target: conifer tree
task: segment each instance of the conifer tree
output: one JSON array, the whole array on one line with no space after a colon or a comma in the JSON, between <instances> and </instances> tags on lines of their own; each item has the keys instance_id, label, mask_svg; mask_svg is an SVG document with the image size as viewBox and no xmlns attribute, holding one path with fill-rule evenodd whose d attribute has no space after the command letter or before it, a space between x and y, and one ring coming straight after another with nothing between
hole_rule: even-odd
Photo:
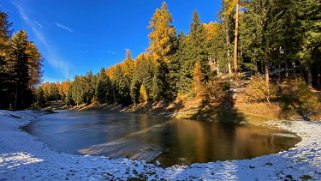
<instances>
[{"instance_id":1,"label":"conifer tree","mask_svg":"<svg viewBox=\"0 0 321 181\"><path fill-rule=\"evenodd\" d=\"M35 97L35 105L36 107L41 108L45 107L46 102L44 96L44 92L42 88L41 87L37 89Z\"/></svg>"},{"instance_id":2,"label":"conifer tree","mask_svg":"<svg viewBox=\"0 0 321 181\"><path fill-rule=\"evenodd\" d=\"M12 24L8 21L8 17L7 13L0 11L0 96L0 108L8 108L9 106L10 98L9 81L9 75L6 73L5 68L5 61L6 55L8 52L10 48L10 40L11 26Z\"/></svg>"},{"instance_id":3,"label":"conifer tree","mask_svg":"<svg viewBox=\"0 0 321 181\"><path fill-rule=\"evenodd\" d=\"M95 95L97 99L98 102L101 103L105 103L106 99L106 95L108 86L107 83L107 76L104 68L101 68L100 72L97 77L97 82Z\"/></svg>"},{"instance_id":4,"label":"conifer tree","mask_svg":"<svg viewBox=\"0 0 321 181\"><path fill-rule=\"evenodd\" d=\"M131 84L130 91L131 100L132 100L134 104L137 104L139 101L139 86L140 84L138 79L136 78L138 77L135 77L132 82Z\"/></svg>"},{"instance_id":5,"label":"conifer tree","mask_svg":"<svg viewBox=\"0 0 321 181\"><path fill-rule=\"evenodd\" d=\"M231 76L232 75L231 60L232 45L231 44L233 35L233 27L234 23L233 21L235 5L236 5L236 0L223 0L222 3L222 9L219 14L220 18L222 22L222 30L224 31L225 37L225 41L224 52L226 59L226 63L229 75Z\"/></svg>"},{"instance_id":6,"label":"conifer tree","mask_svg":"<svg viewBox=\"0 0 321 181\"><path fill-rule=\"evenodd\" d=\"M159 62L161 63L156 64L153 80L152 78L152 92L153 100L156 101L162 100L166 98L166 90L167 86L166 75L168 71L165 63Z\"/></svg>"},{"instance_id":7,"label":"conifer tree","mask_svg":"<svg viewBox=\"0 0 321 181\"><path fill-rule=\"evenodd\" d=\"M297 16L299 20L299 27L297 30L299 35L301 35L299 41L301 46L298 50L297 55L301 62L304 66L307 74L307 82L310 87L312 87L313 82L312 65L316 65L319 66L319 80L320 78L320 63L317 65L316 61L321 59L317 57L320 55L321 49L321 23L320 25L321 17L321 5L319 1L309 0L303 0L301 1L297 1L293 2L298 8L298 12Z\"/></svg>"},{"instance_id":8,"label":"conifer tree","mask_svg":"<svg viewBox=\"0 0 321 181\"><path fill-rule=\"evenodd\" d=\"M72 85L68 85L70 86L68 87L65 99L65 104L69 106L74 105L74 102L72 98Z\"/></svg>"},{"instance_id":9,"label":"conifer tree","mask_svg":"<svg viewBox=\"0 0 321 181\"><path fill-rule=\"evenodd\" d=\"M28 39L27 34L23 31L19 31L12 37L11 42L11 48L6 58L5 71L9 75L10 81L11 86L10 86L12 94L11 100L12 100L11 104L14 109L19 109L24 108L31 104L30 96L32 97L31 91L28 87L28 83L30 79L29 73L28 56L26 52L28 44Z\"/></svg>"},{"instance_id":10,"label":"conifer tree","mask_svg":"<svg viewBox=\"0 0 321 181\"><path fill-rule=\"evenodd\" d=\"M194 10L192 21L190 28L191 28L189 36L185 39L186 43L186 46L183 51L186 57L182 63L182 67L180 79L180 85L181 83L180 89L182 92L186 92L190 90L191 90L192 85L193 81L193 72L194 66L197 61L199 61L201 68L201 70L204 75L208 75L210 71L209 72L208 57L208 53L206 47L207 47L206 42L206 32L204 28L200 23L200 19L197 12L195 11Z\"/></svg>"}]
</instances>

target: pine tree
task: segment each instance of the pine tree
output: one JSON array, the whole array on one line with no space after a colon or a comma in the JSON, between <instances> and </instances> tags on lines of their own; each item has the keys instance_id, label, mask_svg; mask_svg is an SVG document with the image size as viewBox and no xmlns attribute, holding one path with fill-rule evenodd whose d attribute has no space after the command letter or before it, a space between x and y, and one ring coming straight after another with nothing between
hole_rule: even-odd
<instances>
[{"instance_id":1,"label":"pine tree","mask_svg":"<svg viewBox=\"0 0 321 181\"><path fill-rule=\"evenodd\" d=\"M321 15L320 13L321 9L321 5L319 1L309 0L304 0L302 1L298 1L294 2L298 10L298 17L300 26L297 30L299 35L301 35L299 41L301 45L297 53L297 57L300 58L301 63L303 64L306 70L307 76L307 82L310 87L312 87L313 82L312 65L320 66L320 62L318 65L316 61L321 59L317 58L321 51L321 25L320 23L321 19ZM320 73L320 67L319 69L319 75Z\"/></svg>"},{"instance_id":2,"label":"pine tree","mask_svg":"<svg viewBox=\"0 0 321 181\"><path fill-rule=\"evenodd\" d=\"M106 80L106 84L107 90L106 88L105 102L108 103L113 103L115 102L113 94L114 90L112 82L109 77L110 76L107 76Z\"/></svg>"},{"instance_id":3,"label":"pine tree","mask_svg":"<svg viewBox=\"0 0 321 181\"><path fill-rule=\"evenodd\" d=\"M236 3L236 0L223 0L222 3L222 9L219 14L219 16L222 22L222 29L224 32L225 39L224 52L226 59L226 67L230 76L232 75L231 60L232 45L231 44L233 35L233 27L234 23L233 20L235 11L234 11Z\"/></svg>"},{"instance_id":4,"label":"pine tree","mask_svg":"<svg viewBox=\"0 0 321 181\"><path fill-rule=\"evenodd\" d=\"M152 92L153 100L156 101L162 100L166 99L166 93L168 85L166 79L167 78L166 75L168 74L168 70L166 64L162 62L161 62L157 64L156 65L153 79L152 80Z\"/></svg>"},{"instance_id":5,"label":"pine tree","mask_svg":"<svg viewBox=\"0 0 321 181\"><path fill-rule=\"evenodd\" d=\"M191 90L193 79L193 72L194 66L197 61L199 61L201 68L202 73L208 77L210 72L209 70L208 59L208 53L206 47L207 47L206 43L206 32L204 28L200 23L200 19L196 11L194 11L193 15L193 19L190 28L191 28L190 33L190 35L185 39L186 43L186 46L183 51L186 57L182 63L182 67L180 79L181 84L180 89L181 92L185 93Z\"/></svg>"},{"instance_id":6,"label":"pine tree","mask_svg":"<svg viewBox=\"0 0 321 181\"><path fill-rule=\"evenodd\" d=\"M46 102L44 96L44 92L42 88L41 87L37 89L35 97L35 106L39 108L44 108L46 104Z\"/></svg>"},{"instance_id":7,"label":"pine tree","mask_svg":"<svg viewBox=\"0 0 321 181\"><path fill-rule=\"evenodd\" d=\"M156 62L153 60L151 55L147 53L141 53L136 59L135 64L136 62L133 78L141 84L143 83L145 86L148 92L152 92L152 80L154 76L155 66L156 66Z\"/></svg>"},{"instance_id":8,"label":"pine tree","mask_svg":"<svg viewBox=\"0 0 321 181\"><path fill-rule=\"evenodd\" d=\"M6 73L5 68L5 58L10 48L10 39L11 29L10 29L12 24L10 22L9 24L7 13L0 11L0 96L0 108L5 109L9 107L10 98L10 94L9 85L10 87L9 80L9 75Z\"/></svg>"},{"instance_id":9,"label":"pine tree","mask_svg":"<svg viewBox=\"0 0 321 181\"><path fill-rule=\"evenodd\" d=\"M70 86L68 87L65 99L65 104L69 106L74 105L74 100L72 98L72 85L68 85Z\"/></svg>"},{"instance_id":10,"label":"pine tree","mask_svg":"<svg viewBox=\"0 0 321 181\"><path fill-rule=\"evenodd\" d=\"M134 77L134 78L131 84L130 91L131 100L132 100L134 104L137 104L139 101L139 87L140 83L137 78L138 77Z\"/></svg>"},{"instance_id":11,"label":"pine tree","mask_svg":"<svg viewBox=\"0 0 321 181\"><path fill-rule=\"evenodd\" d=\"M96 97L98 102L101 103L105 103L106 99L107 87L108 86L107 83L107 76L104 68L103 67L100 71L100 72L97 77L97 82L95 96Z\"/></svg>"},{"instance_id":12,"label":"pine tree","mask_svg":"<svg viewBox=\"0 0 321 181\"><path fill-rule=\"evenodd\" d=\"M115 66L117 67L116 68L114 74L113 84L114 88L113 95L114 95L114 99L117 103L122 104L129 104L131 103L130 90L130 85L127 78L126 78L123 67L119 64Z\"/></svg>"},{"instance_id":13,"label":"pine tree","mask_svg":"<svg viewBox=\"0 0 321 181\"><path fill-rule=\"evenodd\" d=\"M26 52L28 44L28 39L27 35L24 31L20 31L14 35L11 40L11 48L6 59L5 70L9 77L11 81L12 95L11 100L13 100L11 103L14 109L19 109L27 107L31 105L32 97L31 91L28 87L28 83L30 79L29 70L28 60L28 56Z\"/></svg>"},{"instance_id":14,"label":"pine tree","mask_svg":"<svg viewBox=\"0 0 321 181\"><path fill-rule=\"evenodd\" d=\"M265 78L266 84L269 84L270 75L270 66L269 57L271 54L272 44L276 44L271 35L273 26L269 20L271 17L271 2L268 0L260 0L258 1L251 1L249 9L245 12L243 20L245 21L241 25L242 31L241 36L243 47L243 51L246 52L249 57L251 57L252 61L259 61L264 64L264 68Z\"/></svg>"}]
</instances>

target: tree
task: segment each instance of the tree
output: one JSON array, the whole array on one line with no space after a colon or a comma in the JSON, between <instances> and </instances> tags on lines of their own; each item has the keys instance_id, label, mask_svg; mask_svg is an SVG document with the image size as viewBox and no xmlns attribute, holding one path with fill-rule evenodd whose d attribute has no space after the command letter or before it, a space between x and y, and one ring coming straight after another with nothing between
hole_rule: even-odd
<instances>
[{"instance_id":1,"label":"tree","mask_svg":"<svg viewBox=\"0 0 321 181\"><path fill-rule=\"evenodd\" d=\"M294 2L296 6L294 7L299 7L298 10L299 28L297 29L300 36L301 34L300 41L300 45L297 55L300 58L301 62L305 67L307 74L307 82L310 87L312 87L313 77L311 69L313 64L316 64L317 56L321 50L321 23L320 25L321 18L320 14L321 6L320 2L311 0L304 0L302 1Z\"/></svg>"},{"instance_id":2,"label":"tree","mask_svg":"<svg viewBox=\"0 0 321 181\"><path fill-rule=\"evenodd\" d=\"M131 84L130 91L131 100L132 100L134 104L137 104L139 101L139 86L140 84L137 78L135 77L132 82Z\"/></svg>"},{"instance_id":3,"label":"tree","mask_svg":"<svg viewBox=\"0 0 321 181\"><path fill-rule=\"evenodd\" d=\"M273 39L272 32L274 27L270 21L271 15L271 4L269 0L258 0L254 1L251 1L250 6L244 13L243 23L241 25L242 32L241 35L243 50L251 59L253 61L258 61L264 64L264 68L265 78L266 84L269 84L270 75L270 60L271 50L273 50L272 46L276 43Z\"/></svg>"},{"instance_id":4,"label":"tree","mask_svg":"<svg viewBox=\"0 0 321 181\"><path fill-rule=\"evenodd\" d=\"M168 86L167 87L166 75L168 72L168 70L165 63L159 62L161 63L156 64L154 75L152 81L152 92L153 100L156 101L162 100L166 98L166 90Z\"/></svg>"},{"instance_id":5,"label":"tree","mask_svg":"<svg viewBox=\"0 0 321 181\"><path fill-rule=\"evenodd\" d=\"M150 22L149 29L151 29L151 33L149 34L150 44L149 50L150 50L155 61L162 61L166 63L170 61L169 55L173 54L173 43L175 40L176 36L176 32L175 28L171 25L172 21L172 17L167 8L167 6L165 2L164 1L160 9L156 9L156 10Z\"/></svg>"},{"instance_id":6,"label":"tree","mask_svg":"<svg viewBox=\"0 0 321 181\"><path fill-rule=\"evenodd\" d=\"M148 96L147 91L144 85L145 84L141 84L139 91L139 102L142 103L146 103L148 100Z\"/></svg>"},{"instance_id":7,"label":"tree","mask_svg":"<svg viewBox=\"0 0 321 181\"><path fill-rule=\"evenodd\" d=\"M235 78L238 79L238 57L237 59L238 55L238 37L239 21L239 13L240 9L239 4L240 4L240 0L236 0L236 5L235 22L235 26L234 43L234 58L233 60L234 64L234 68Z\"/></svg>"},{"instance_id":8,"label":"tree","mask_svg":"<svg viewBox=\"0 0 321 181\"><path fill-rule=\"evenodd\" d=\"M12 24L8 21L8 17L7 13L0 11L0 96L0 108L8 108L9 106L10 99L9 80L10 82L9 75L6 73L5 68L5 63L6 63L5 59L8 52L10 48L10 42L11 26Z\"/></svg>"},{"instance_id":9,"label":"tree","mask_svg":"<svg viewBox=\"0 0 321 181\"><path fill-rule=\"evenodd\" d=\"M114 92L113 93L115 102L119 103L120 104L129 104L131 103L130 90L130 84L128 79L126 78L124 70L122 65L121 64L117 64L115 68L113 84L114 88Z\"/></svg>"},{"instance_id":10,"label":"tree","mask_svg":"<svg viewBox=\"0 0 321 181\"><path fill-rule=\"evenodd\" d=\"M154 73L156 65L156 61L153 60L151 54L147 53L142 53L136 58L135 63L135 69L133 77L133 80L131 84L131 95L133 102L135 99L138 103L138 99L139 89L140 84L144 84L145 87L148 92L152 92L153 81ZM149 97L150 100L153 97Z\"/></svg>"},{"instance_id":11,"label":"tree","mask_svg":"<svg viewBox=\"0 0 321 181\"><path fill-rule=\"evenodd\" d=\"M127 50L126 53L126 58L123 63L123 67L124 75L127 80L126 80L129 86L132 79L134 72L135 67L135 63L131 57L131 53L130 50Z\"/></svg>"},{"instance_id":12,"label":"tree","mask_svg":"<svg viewBox=\"0 0 321 181\"><path fill-rule=\"evenodd\" d=\"M32 96L31 91L28 87L28 83L31 78L29 74L28 55L26 52L28 44L28 39L27 34L23 31L19 31L12 37L11 42L11 48L6 58L5 71L9 76L12 90L11 91L13 96L11 100L13 100L11 103L14 109L19 109L27 107L31 104L32 99L30 99Z\"/></svg>"},{"instance_id":13,"label":"tree","mask_svg":"<svg viewBox=\"0 0 321 181\"><path fill-rule=\"evenodd\" d=\"M68 87L65 99L65 104L69 106L74 105L74 100L72 98L72 85L68 85L70 86Z\"/></svg>"},{"instance_id":14,"label":"tree","mask_svg":"<svg viewBox=\"0 0 321 181\"><path fill-rule=\"evenodd\" d=\"M222 22L222 28L225 33L225 45L224 50L225 48L227 67L229 75L232 75L231 64L231 48L232 50L231 43L231 39L233 31L232 32L234 9L235 9L236 1L237 0L223 0L222 5L222 9L219 15Z\"/></svg>"},{"instance_id":15,"label":"tree","mask_svg":"<svg viewBox=\"0 0 321 181\"><path fill-rule=\"evenodd\" d=\"M199 62L197 61L195 64L194 68L193 83L193 89L195 94L200 94L203 90L202 91L203 87L202 84L203 84L202 82L204 78L204 76L201 70L201 66Z\"/></svg>"},{"instance_id":16,"label":"tree","mask_svg":"<svg viewBox=\"0 0 321 181\"><path fill-rule=\"evenodd\" d=\"M35 106L41 108L45 107L46 103L44 96L44 92L42 88L41 87L37 89L35 97Z\"/></svg>"},{"instance_id":17,"label":"tree","mask_svg":"<svg viewBox=\"0 0 321 181\"><path fill-rule=\"evenodd\" d=\"M26 48L26 52L28 59L29 71L30 81L29 79L28 85L29 89L34 90L35 90L35 88L40 82L42 75L42 58L40 53L38 49L33 43L29 42L28 43Z\"/></svg>"},{"instance_id":18,"label":"tree","mask_svg":"<svg viewBox=\"0 0 321 181\"><path fill-rule=\"evenodd\" d=\"M97 99L98 102L101 103L105 103L106 99L106 95L108 86L107 83L107 76L104 68L101 68L100 72L97 77L97 82L95 95Z\"/></svg>"},{"instance_id":19,"label":"tree","mask_svg":"<svg viewBox=\"0 0 321 181\"><path fill-rule=\"evenodd\" d=\"M201 68L202 73L208 77L210 72L209 70L208 59L207 45L206 36L206 32L203 26L203 25L200 24L200 20L198 15L196 11L194 11L192 21L190 26L191 28L189 36L185 38L186 43L182 43L184 47L183 51L184 56L183 61L181 64L180 87L180 92L186 93L187 92L191 89L193 81L193 72L194 66L197 61L199 61ZM205 81L206 79L202 80Z\"/></svg>"}]
</instances>

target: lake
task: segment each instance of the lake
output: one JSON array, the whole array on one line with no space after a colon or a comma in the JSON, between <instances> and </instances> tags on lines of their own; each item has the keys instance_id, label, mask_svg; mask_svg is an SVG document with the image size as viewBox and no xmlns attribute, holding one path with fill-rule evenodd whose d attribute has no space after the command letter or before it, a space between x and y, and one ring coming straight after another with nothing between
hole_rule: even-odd
<instances>
[{"instance_id":1,"label":"lake","mask_svg":"<svg viewBox=\"0 0 321 181\"><path fill-rule=\"evenodd\" d=\"M113 158L124 157L145 160L152 163L158 161L164 167L180 164L200 163L236 159L246 159L279 152L294 146L301 139L297 136L289 132L280 130L255 126L220 123L213 123L190 120L183 120L143 114L94 111L60 111L57 113L40 116L38 120L25 127L25 130L38 138L54 150L73 154L96 155L101 155ZM229 115L228 119L232 119Z\"/></svg>"}]
</instances>

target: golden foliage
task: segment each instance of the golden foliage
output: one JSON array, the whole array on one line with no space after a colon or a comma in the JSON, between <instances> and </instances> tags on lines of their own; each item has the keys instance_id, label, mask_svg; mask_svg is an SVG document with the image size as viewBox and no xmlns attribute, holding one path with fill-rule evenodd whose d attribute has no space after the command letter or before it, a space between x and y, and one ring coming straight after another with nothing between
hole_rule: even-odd
<instances>
[{"instance_id":1,"label":"golden foliage","mask_svg":"<svg viewBox=\"0 0 321 181\"><path fill-rule=\"evenodd\" d=\"M146 103L148 100L148 96L147 91L144 85L145 84L141 84L139 92L139 102L142 103Z\"/></svg>"},{"instance_id":2,"label":"golden foliage","mask_svg":"<svg viewBox=\"0 0 321 181\"><path fill-rule=\"evenodd\" d=\"M167 63L168 63L169 60L167 56L173 48L172 39L176 36L176 32L175 28L171 25L172 21L172 19L171 15L168 10L167 7L166 3L164 1L161 8L156 10L150 22L149 28L153 31L149 34L150 44L149 50L151 51L152 55L155 60L162 60Z\"/></svg>"},{"instance_id":3,"label":"golden foliage","mask_svg":"<svg viewBox=\"0 0 321 181\"><path fill-rule=\"evenodd\" d=\"M276 89L272 84L266 84L265 80L259 75L257 75L252 77L250 82L246 89L247 100L249 101L258 102L266 100L268 103L271 97L275 97L276 95L277 90Z\"/></svg>"},{"instance_id":4,"label":"golden foliage","mask_svg":"<svg viewBox=\"0 0 321 181\"><path fill-rule=\"evenodd\" d=\"M195 93L196 94L200 94L204 91L203 88L204 90L203 82L204 76L201 70L201 66L199 61L197 61L194 66L193 85L193 89Z\"/></svg>"},{"instance_id":5,"label":"golden foliage","mask_svg":"<svg viewBox=\"0 0 321 181\"><path fill-rule=\"evenodd\" d=\"M207 24L205 23L203 24L204 30L205 28L206 36L207 40L211 40L215 38L218 34L219 28L220 30L220 25L219 23L211 22Z\"/></svg>"}]
</instances>

